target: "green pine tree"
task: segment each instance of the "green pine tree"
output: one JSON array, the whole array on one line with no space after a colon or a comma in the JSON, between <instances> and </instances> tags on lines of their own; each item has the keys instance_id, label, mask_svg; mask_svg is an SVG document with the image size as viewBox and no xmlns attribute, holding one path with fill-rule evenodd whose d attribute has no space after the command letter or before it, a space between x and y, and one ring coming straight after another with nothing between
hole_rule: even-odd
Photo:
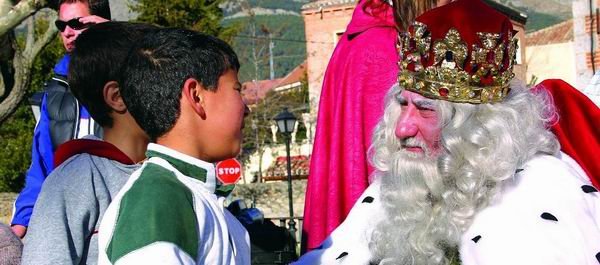
<instances>
[{"instance_id":1,"label":"green pine tree","mask_svg":"<svg viewBox=\"0 0 600 265\"><path fill-rule=\"evenodd\" d=\"M139 14L137 21L154 24L159 26L168 27L181 27L201 32L218 37L228 42L230 42L238 31L238 25L231 25L225 26L221 24L223 17L223 11L218 7L225 0L171 0L167 1L161 0L139 0L130 7L135 12Z\"/></svg>"}]
</instances>

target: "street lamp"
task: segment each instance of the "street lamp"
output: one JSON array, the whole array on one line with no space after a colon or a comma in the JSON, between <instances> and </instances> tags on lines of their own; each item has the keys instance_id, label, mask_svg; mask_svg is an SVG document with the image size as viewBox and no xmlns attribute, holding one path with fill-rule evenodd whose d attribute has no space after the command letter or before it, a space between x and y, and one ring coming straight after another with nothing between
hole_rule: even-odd
<instances>
[{"instance_id":1,"label":"street lamp","mask_svg":"<svg viewBox=\"0 0 600 265\"><path fill-rule=\"evenodd\" d=\"M293 210L292 185L291 165L290 148L290 142L291 134L293 133L297 119L293 114L288 111L288 108L284 108L282 112L277 115L274 119L276 121L279 131L283 134L285 141L286 145L287 163L287 171L288 189L289 211L290 213L289 230L295 240L296 231Z\"/></svg>"}]
</instances>

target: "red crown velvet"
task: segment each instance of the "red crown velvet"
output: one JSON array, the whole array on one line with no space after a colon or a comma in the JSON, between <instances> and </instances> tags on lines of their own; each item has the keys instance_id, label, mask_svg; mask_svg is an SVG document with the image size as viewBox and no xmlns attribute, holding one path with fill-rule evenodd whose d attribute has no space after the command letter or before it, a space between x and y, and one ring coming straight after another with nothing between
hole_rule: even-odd
<instances>
[{"instance_id":1,"label":"red crown velvet","mask_svg":"<svg viewBox=\"0 0 600 265\"><path fill-rule=\"evenodd\" d=\"M499 102L508 94L510 82L514 76L513 68L517 45L514 31L510 19L487 5L480 0L458 0L447 5L430 10L417 18L415 23L410 27L408 32L400 35L399 46L401 56L399 80L401 86L408 90L416 92L426 97L464 103L488 103Z\"/></svg>"}]
</instances>

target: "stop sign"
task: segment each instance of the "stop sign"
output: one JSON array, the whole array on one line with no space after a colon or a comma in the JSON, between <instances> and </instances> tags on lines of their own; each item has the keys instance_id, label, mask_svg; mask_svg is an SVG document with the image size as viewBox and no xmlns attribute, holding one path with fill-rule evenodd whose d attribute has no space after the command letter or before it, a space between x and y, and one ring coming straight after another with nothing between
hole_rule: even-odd
<instances>
[{"instance_id":1,"label":"stop sign","mask_svg":"<svg viewBox=\"0 0 600 265\"><path fill-rule=\"evenodd\" d=\"M232 158L232 159L225 160L217 163L216 169L217 177L222 183L227 185L234 184L240 179L241 175L241 165L236 159Z\"/></svg>"}]
</instances>

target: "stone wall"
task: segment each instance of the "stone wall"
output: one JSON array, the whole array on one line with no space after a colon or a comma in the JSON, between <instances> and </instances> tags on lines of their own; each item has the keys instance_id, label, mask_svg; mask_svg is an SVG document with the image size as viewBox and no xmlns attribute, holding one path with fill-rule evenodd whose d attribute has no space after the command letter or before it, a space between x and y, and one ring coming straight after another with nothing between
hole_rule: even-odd
<instances>
[{"instance_id":1,"label":"stone wall","mask_svg":"<svg viewBox=\"0 0 600 265\"><path fill-rule=\"evenodd\" d=\"M537 77L537 83L547 79L556 78L562 79L570 84L575 85L577 80L576 69L576 61L574 49L574 42L557 43L535 46L527 46L527 81L530 82L533 76Z\"/></svg>"},{"instance_id":2,"label":"stone wall","mask_svg":"<svg viewBox=\"0 0 600 265\"><path fill-rule=\"evenodd\" d=\"M262 211L266 218L289 217L288 189L287 182L282 181L255 184L238 184L227 203L237 199L243 199L248 207L253 205ZM303 217L306 180L293 180L293 197L294 217ZM6 223L10 222L10 218L12 214L13 207L13 203L17 195L16 193L0 193L0 222Z\"/></svg>"},{"instance_id":3,"label":"stone wall","mask_svg":"<svg viewBox=\"0 0 600 265\"><path fill-rule=\"evenodd\" d=\"M589 16L589 0L574 0L572 5L573 19L574 48L576 68L576 81L573 85L579 89L583 89L589 84L593 74L591 66L591 55L590 48L592 37L590 34L590 26L596 23L590 23ZM598 64L598 41L597 34L593 34L593 40L595 48L595 58L596 64ZM598 3L594 3L594 10Z\"/></svg>"},{"instance_id":4,"label":"stone wall","mask_svg":"<svg viewBox=\"0 0 600 265\"><path fill-rule=\"evenodd\" d=\"M309 89L310 109L312 118L316 118L324 74L330 58L334 50L338 40L344 32L352 16L356 2L351 0L345 1L341 0L336 2L341 3L336 5L331 1L324 2L324 7L311 6L302 11L305 25L305 32L307 60L307 74Z\"/></svg>"},{"instance_id":5,"label":"stone wall","mask_svg":"<svg viewBox=\"0 0 600 265\"><path fill-rule=\"evenodd\" d=\"M243 199L249 208L253 205L264 213L265 218L289 217L288 183L284 181L278 181L276 182L257 183L247 184L237 184L228 202L238 199ZM293 207L295 217L299 217L303 216L306 185L306 180L293 180Z\"/></svg>"},{"instance_id":6,"label":"stone wall","mask_svg":"<svg viewBox=\"0 0 600 265\"><path fill-rule=\"evenodd\" d=\"M17 195L16 193L0 193L0 222L5 223L5 224L9 223L12 215L13 205L15 199Z\"/></svg>"}]
</instances>

